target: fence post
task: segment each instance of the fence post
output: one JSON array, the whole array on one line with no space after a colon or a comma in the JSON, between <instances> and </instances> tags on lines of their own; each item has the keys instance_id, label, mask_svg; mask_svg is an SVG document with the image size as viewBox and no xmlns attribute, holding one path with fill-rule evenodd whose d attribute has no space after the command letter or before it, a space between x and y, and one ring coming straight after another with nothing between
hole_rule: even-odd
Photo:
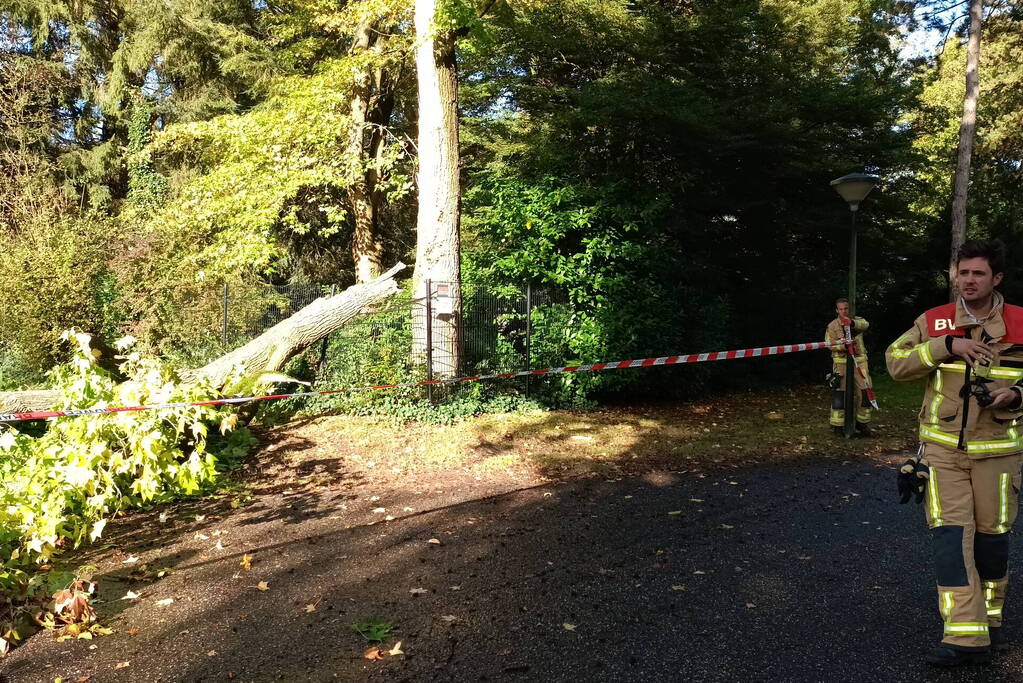
<instances>
[{"instance_id":1,"label":"fence post","mask_svg":"<svg viewBox=\"0 0 1023 683\"><path fill-rule=\"evenodd\" d=\"M531 314L532 308L531 285L527 282L526 289L526 328L525 349L526 371L531 370ZM526 375L526 379L525 394L527 398L530 394L530 376Z\"/></svg>"},{"instance_id":2,"label":"fence post","mask_svg":"<svg viewBox=\"0 0 1023 683\"><path fill-rule=\"evenodd\" d=\"M433 320L432 309L432 281L428 278L425 282L426 286L426 339L427 381L433 381L433 367L432 363L433 359L432 324ZM433 400L433 385L428 384L427 388L428 399L432 404Z\"/></svg>"},{"instance_id":3,"label":"fence post","mask_svg":"<svg viewBox=\"0 0 1023 683\"><path fill-rule=\"evenodd\" d=\"M223 286L223 291L222 306L223 312L222 335L222 343L225 350L227 350L228 340L228 312L229 290L229 285L225 282Z\"/></svg>"}]
</instances>

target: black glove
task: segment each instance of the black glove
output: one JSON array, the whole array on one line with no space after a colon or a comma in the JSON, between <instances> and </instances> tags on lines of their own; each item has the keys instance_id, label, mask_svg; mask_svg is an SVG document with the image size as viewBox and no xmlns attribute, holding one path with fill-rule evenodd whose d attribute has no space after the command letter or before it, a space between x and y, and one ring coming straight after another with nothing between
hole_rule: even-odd
<instances>
[{"instance_id":1,"label":"black glove","mask_svg":"<svg viewBox=\"0 0 1023 683\"><path fill-rule=\"evenodd\" d=\"M929 467L918 460L909 459L899 468L897 481L900 497L900 504L906 504L914 495L916 504L922 503L929 478Z\"/></svg>"}]
</instances>

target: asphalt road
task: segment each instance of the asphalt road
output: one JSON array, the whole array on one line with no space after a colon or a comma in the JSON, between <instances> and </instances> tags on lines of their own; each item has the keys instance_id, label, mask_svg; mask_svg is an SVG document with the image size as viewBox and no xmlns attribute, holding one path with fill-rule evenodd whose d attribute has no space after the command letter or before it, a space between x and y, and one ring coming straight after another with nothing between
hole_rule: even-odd
<instances>
[{"instance_id":1,"label":"asphalt road","mask_svg":"<svg viewBox=\"0 0 1023 683\"><path fill-rule=\"evenodd\" d=\"M484 497L469 488L394 492L369 501L361 492L269 496L246 509L214 512L197 533L225 530L226 550L211 552L197 546L196 527L182 524L154 534L152 518L123 533L117 553L138 553L148 565L172 567L174 572L149 584L118 577L119 554L99 559L108 574L101 613L117 634L92 641L56 642L46 634L33 638L4 662L4 677L10 682L95 681L581 681L1023 681L1023 644L986 667L942 672L922 664L922 656L941 636L922 509L895 503L893 469L883 462L861 459L751 468L712 473L653 474L638 478L551 483ZM395 625L387 649L400 640L403 654L372 662L361 656L368 645L350 626L375 615ZM1009 635L1023 636L1012 610L1019 602L1011 590L1007 610ZM136 602L116 599L129 588L143 594ZM254 557L251 572L238 566L244 552ZM382 506L397 519L380 522Z\"/></svg>"}]
</instances>

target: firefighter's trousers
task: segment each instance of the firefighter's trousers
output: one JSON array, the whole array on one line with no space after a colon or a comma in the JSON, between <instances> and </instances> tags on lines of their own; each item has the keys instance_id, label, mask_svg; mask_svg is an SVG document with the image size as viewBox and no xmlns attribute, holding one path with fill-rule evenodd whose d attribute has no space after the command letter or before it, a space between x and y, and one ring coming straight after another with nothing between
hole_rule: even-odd
<instances>
[{"instance_id":1,"label":"firefighter's trousers","mask_svg":"<svg viewBox=\"0 0 1023 683\"><path fill-rule=\"evenodd\" d=\"M972 459L960 451L927 443L924 460L931 469L924 503L928 525L931 530L934 564L937 576L938 605L944 626L943 642L959 648L987 647L990 643L989 627L1001 627L1008 580L1009 533L1017 516L1021 461L1021 454Z\"/></svg>"},{"instance_id":2,"label":"firefighter's trousers","mask_svg":"<svg viewBox=\"0 0 1023 683\"><path fill-rule=\"evenodd\" d=\"M833 372L841 377L839 389L833 391L829 421L832 426L840 427L844 425L846 362L844 358L840 361L836 359L833 364ZM856 362L861 373L856 373L855 377L857 392L859 396L856 417L857 422L866 424L870 422L871 416L871 406L866 391L870 375L867 360Z\"/></svg>"}]
</instances>

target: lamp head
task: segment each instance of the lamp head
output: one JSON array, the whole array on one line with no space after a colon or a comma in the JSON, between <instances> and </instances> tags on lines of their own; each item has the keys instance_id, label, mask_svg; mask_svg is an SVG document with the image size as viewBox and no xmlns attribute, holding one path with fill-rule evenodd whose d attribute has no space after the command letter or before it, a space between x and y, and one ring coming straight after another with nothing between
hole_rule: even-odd
<instances>
[{"instance_id":1,"label":"lamp head","mask_svg":"<svg viewBox=\"0 0 1023 683\"><path fill-rule=\"evenodd\" d=\"M831 185L849 205L852 211L856 211L859 205L880 181L879 175L860 173L852 173L831 181Z\"/></svg>"}]
</instances>

